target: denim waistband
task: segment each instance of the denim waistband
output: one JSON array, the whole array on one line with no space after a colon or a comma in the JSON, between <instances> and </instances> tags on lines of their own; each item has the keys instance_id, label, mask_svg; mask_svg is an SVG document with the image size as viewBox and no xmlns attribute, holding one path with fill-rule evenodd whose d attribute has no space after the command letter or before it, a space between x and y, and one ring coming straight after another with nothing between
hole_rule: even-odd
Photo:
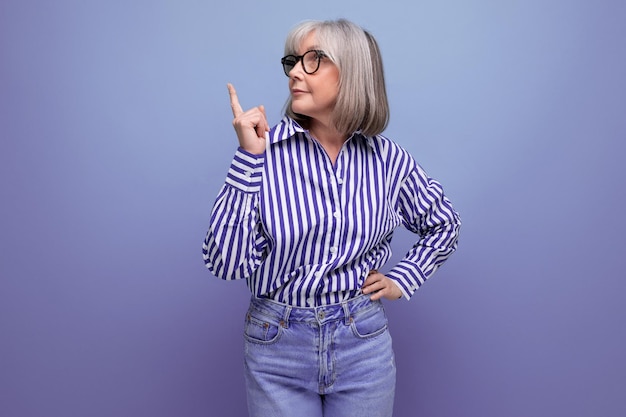
<instances>
[{"instance_id":1,"label":"denim waistband","mask_svg":"<svg viewBox=\"0 0 626 417\"><path fill-rule=\"evenodd\" d=\"M382 309L382 304L380 300L374 301L370 300L370 295L360 295L356 297L336 304L313 307L297 307L280 303L270 299L252 297L249 307L264 315L269 319L273 319L283 327L287 327L289 322L301 322L322 324L333 321L342 320L348 325L352 320L352 317L375 308Z\"/></svg>"}]
</instances>

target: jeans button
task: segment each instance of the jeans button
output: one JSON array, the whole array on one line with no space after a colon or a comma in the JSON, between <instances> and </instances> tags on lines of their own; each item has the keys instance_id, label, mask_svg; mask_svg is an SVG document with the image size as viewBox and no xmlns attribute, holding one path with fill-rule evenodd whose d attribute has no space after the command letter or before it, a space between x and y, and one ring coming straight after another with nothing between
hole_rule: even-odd
<instances>
[{"instance_id":1,"label":"jeans button","mask_svg":"<svg viewBox=\"0 0 626 417\"><path fill-rule=\"evenodd\" d=\"M321 310L318 314L318 318L321 320L323 320L325 317L325 313L322 311Z\"/></svg>"}]
</instances>

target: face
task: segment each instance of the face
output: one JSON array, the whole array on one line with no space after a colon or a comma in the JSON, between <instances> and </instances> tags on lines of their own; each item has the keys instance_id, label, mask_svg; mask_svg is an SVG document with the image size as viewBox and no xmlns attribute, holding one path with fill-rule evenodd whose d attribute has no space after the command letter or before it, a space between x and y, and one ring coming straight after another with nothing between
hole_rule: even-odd
<instances>
[{"instance_id":1,"label":"face","mask_svg":"<svg viewBox=\"0 0 626 417\"><path fill-rule=\"evenodd\" d=\"M293 112L307 116L323 123L327 123L329 119L337 98L339 83L339 70L329 58L323 57L320 62L318 70L312 74L305 73L302 67L302 63L298 62L295 66L289 73L289 86L291 94ZM313 31L305 38L297 52L298 55L302 55L309 50L320 49L316 43L315 34Z\"/></svg>"}]
</instances>

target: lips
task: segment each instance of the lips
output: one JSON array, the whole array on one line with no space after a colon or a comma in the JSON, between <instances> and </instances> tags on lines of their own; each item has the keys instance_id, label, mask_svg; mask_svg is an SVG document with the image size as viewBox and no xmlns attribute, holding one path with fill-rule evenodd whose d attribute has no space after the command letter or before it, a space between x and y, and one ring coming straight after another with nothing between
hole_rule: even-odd
<instances>
[{"instance_id":1,"label":"lips","mask_svg":"<svg viewBox=\"0 0 626 417\"><path fill-rule=\"evenodd\" d=\"M298 89L292 89L291 92L292 95L296 95L306 93L306 91Z\"/></svg>"}]
</instances>

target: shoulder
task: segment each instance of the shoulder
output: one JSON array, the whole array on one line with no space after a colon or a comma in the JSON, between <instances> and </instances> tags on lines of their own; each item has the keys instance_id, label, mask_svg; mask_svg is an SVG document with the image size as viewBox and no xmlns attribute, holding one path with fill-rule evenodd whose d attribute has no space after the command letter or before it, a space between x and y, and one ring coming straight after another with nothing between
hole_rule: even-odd
<instances>
[{"instance_id":1,"label":"shoulder","mask_svg":"<svg viewBox=\"0 0 626 417\"><path fill-rule=\"evenodd\" d=\"M383 160L394 169L401 169L404 171L411 171L416 168L417 164L412 155L404 148L396 142L389 138L381 134L375 136L365 137L365 138L376 153L378 153Z\"/></svg>"}]
</instances>

